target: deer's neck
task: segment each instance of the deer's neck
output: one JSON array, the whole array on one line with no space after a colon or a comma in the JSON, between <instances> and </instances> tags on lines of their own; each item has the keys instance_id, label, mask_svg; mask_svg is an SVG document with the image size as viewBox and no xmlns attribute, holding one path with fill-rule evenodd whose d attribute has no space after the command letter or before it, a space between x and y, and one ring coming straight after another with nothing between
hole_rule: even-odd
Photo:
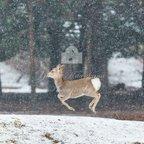
<instances>
[{"instance_id":1,"label":"deer's neck","mask_svg":"<svg viewBox=\"0 0 144 144\"><path fill-rule=\"evenodd\" d=\"M58 91L60 91L60 90L62 86L64 81L63 78L56 78L58 79L54 79L55 84Z\"/></svg>"}]
</instances>

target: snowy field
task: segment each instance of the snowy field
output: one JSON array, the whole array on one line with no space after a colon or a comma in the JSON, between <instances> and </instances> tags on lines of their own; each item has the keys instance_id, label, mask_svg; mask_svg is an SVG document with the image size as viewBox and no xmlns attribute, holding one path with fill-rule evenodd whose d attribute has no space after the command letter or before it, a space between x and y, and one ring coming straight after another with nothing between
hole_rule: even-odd
<instances>
[{"instance_id":1,"label":"snowy field","mask_svg":"<svg viewBox=\"0 0 144 144\"><path fill-rule=\"evenodd\" d=\"M17 82L16 82L21 75L21 73L19 72L9 65L8 65L4 62L0 62L0 70L1 78L2 82L3 92L9 92L24 93L30 93L31 91L31 89L29 85L28 84L29 79L28 75L24 75L18 84ZM47 92L47 89L41 89L37 88L36 91L38 93Z\"/></svg>"},{"instance_id":2,"label":"snowy field","mask_svg":"<svg viewBox=\"0 0 144 144\"><path fill-rule=\"evenodd\" d=\"M116 54L114 57L109 60L108 68L109 74L109 80L110 84L126 83L124 84L128 87L133 87L138 88L142 87L142 78L143 64L142 59L136 59L132 57L130 58L118 58Z\"/></svg>"},{"instance_id":3,"label":"snowy field","mask_svg":"<svg viewBox=\"0 0 144 144\"><path fill-rule=\"evenodd\" d=\"M57 144L112 144L134 144L135 142L144 143L144 122L130 121L124 121L112 119L97 118L87 117L77 117L65 116L33 115L0 115L0 144Z\"/></svg>"}]
</instances>

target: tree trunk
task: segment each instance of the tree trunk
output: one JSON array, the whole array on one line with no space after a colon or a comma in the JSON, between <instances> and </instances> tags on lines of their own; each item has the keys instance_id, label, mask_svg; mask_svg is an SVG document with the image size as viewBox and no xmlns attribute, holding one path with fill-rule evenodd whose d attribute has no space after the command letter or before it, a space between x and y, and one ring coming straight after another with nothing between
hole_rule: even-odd
<instances>
[{"instance_id":1,"label":"tree trunk","mask_svg":"<svg viewBox=\"0 0 144 144\"><path fill-rule=\"evenodd\" d=\"M55 58L58 57L59 53L58 55L56 48L54 51L53 49L53 53L51 53L50 57L49 70L51 70L59 64L59 59ZM50 93L54 93L56 91L56 87L54 83L54 80L50 78L48 78L48 92Z\"/></svg>"},{"instance_id":2,"label":"tree trunk","mask_svg":"<svg viewBox=\"0 0 144 144\"><path fill-rule=\"evenodd\" d=\"M81 13L81 17L80 21L82 28L81 26L80 33L80 41L79 43L81 51L82 49L83 55L83 68L84 66L82 73L83 71L83 77L86 77L90 75L91 71L92 64L91 61L91 55L92 53L90 44L91 38L91 27L90 29L89 24L87 18L87 8L88 10L87 5L88 7L87 3L85 6L84 4L83 11Z\"/></svg>"},{"instance_id":3,"label":"tree trunk","mask_svg":"<svg viewBox=\"0 0 144 144\"><path fill-rule=\"evenodd\" d=\"M96 40L92 38L96 37L96 32L93 32L94 31L89 29L87 33L87 39L89 36L89 40L86 41L88 41L86 49L85 61L84 63L85 69L84 73L85 77L90 76L95 77L99 77L101 79L102 85L101 90L102 94L104 97L104 103L106 104L108 101L107 93L108 91L108 59L106 54L105 51L101 52L98 50L97 49ZM92 34L94 33L94 35Z\"/></svg>"},{"instance_id":4,"label":"tree trunk","mask_svg":"<svg viewBox=\"0 0 144 144\"><path fill-rule=\"evenodd\" d=\"M84 77L93 76L93 71L94 73L93 68L93 54L92 56L93 50L91 46L93 45L91 45L92 43L91 39L92 33L91 27L87 25L86 29L86 33L85 40L86 41L84 49L85 49L84 52Z\"/></svg>"},{"instance_id":5,"label":"tree trunk","mask_svg":"<svg viewBox=\"0 0 144 144\"><path fill-rule=\"evenodd\" d=\"M94 65L96 73L97 76L101 79L102 83L102 92L106 95L107 95L108 85L108 60L106 56L102 55L100 57L96 57L95 60L95 64Z\"/></svg>"},{"instance_id":6,"label":"tree trunk","mask_svg":"<svg viewBox=\"0 0 144 144\"><path fill-rule=\"evenodd\" d=\"M99 37L97 30L97 28L92 32L96 35L93 35L93 39L94 37L92 44L93 42L92 46L93 45L92 47L95 47L95 50L93 52L93 70L91 71L94 71L93 75L95 75L101 79L102 85L101 89L102 99L101 99L103 103L103 105L108 105L109 101L108 92L108 60L107 55L105 49L106 48L102 45L99 45L97 40L103 41L101 40L104 38L99 39L98 37Z\"/></svg>"},{"instance_id":7,"label":"tree trunk","mask_svg":"<svg viewBox=\"0 0 144 144\"><path fill-rule=\"evenodd\" d=\"M34 36L33 21L33 11L32 0L27 0L27 4L29 19L28 26L29 24L29 42L30 58L30 81L31 89L31 93L34 94L36 93L36 80L35 82L36 77L35 74L36 76L35 71L35 57L34 50L35 52L34 44L35 46L34 40Z\"/></svg>"},{"instance_id":8,"label":"tree trunk","mask_svg":"<svg viewBox=\"0 0 144 144\"><path fill-rule=\"evenodd\" d=\"M52 25L54 26L49 27L50 41L51 48L50 49L50 59L49 70L50 70L55 67L59 64L60 64L60 56L61 52L60 45L60 35L59 35L61 32L61 30L60 30L58 25L54 24ZM48 81L48 92L52 93L53 94L55 93L56 89L53 79L49 78Z\"/></svg>"},{"instance_id":9,"label":"tree trunk","mask_svg":"<svg viewBox=\"0 0 144 144\"><path fill-rule=\"evenodd\" d=\"M90 30L89 36L90 38L89 43L89 47L87 47L88 58L86 58L88 62L87 61L88 70L87 70L92 76L96 76L100 78L102 83L101 91L102 97L103 105L107 105L108 103L108 99L109 99L107 95L108 91L108 67L107 69L108 64L108 60L106 52L106 49L104 45L104 39L102 33L102 27L103 23L102 18L103 20L102 12L103 8L102 1L98 0L98 1L89 7L87 14L87 16L90 20ZM90 61L89 59L90 57Z\"/></svg>"},{"instance_id":10,"label":"tree trunk","mask_svg":"<svg viewBox=\"0 0 144 144\"><path fill-rule=\"evenodd\" d=\"M142 80L142 86L144 92L144 57L143 60L143 67Z\"/></svg>"},{"instance_id":11,"label":"tree trunk","mask_svg":"<svg viewBox=\"0 0 144 144\"><path fill-rule=\"evenodd\" d=\"M1 77L1 73L0 75L0 95L2 95L2 88Z\"/></svg>"}]
</instances>

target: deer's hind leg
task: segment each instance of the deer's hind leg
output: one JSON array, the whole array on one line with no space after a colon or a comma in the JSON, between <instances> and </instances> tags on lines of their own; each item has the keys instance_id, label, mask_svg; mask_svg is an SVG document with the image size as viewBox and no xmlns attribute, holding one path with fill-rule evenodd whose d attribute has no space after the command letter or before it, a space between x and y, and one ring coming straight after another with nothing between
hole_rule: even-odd
<instances>
[{"instance_id":1,"label":"deer's hind leg","mask_svg":"<svg viewBox=\"0 0 144 144\"><path fill-rule=\"evenodd\" d=\"M99 92L97 95L98 96L94 98L94 103L92 107L92 110L95 114L95 109L100 99L101 95Z\"/></svg>"},{"instance_id":2,"label":"deer's hind leg","mask_svg":"<svg viewBox=\"0 0 144 144\"><path fill-rule=\"evenodd\" d=\"M90 110L91 108L91 111L94 103L95 98L90 102L89 107Z\"/></svg>"},{"instance_id":3,"label":"deer's hind leg","mask_svg":"<svg viewBox=\"0 0 144 144\"><path fill-rule=\"evenodd\" d=\"M67 104L65 101L69 99L69 97L61 96L63 95L58 95L58 97L62 104L66 106L69 110L74 111L75 111L75 109Z\"/></svg>"},{"instance_id":4,"label":"deer's hind leg","mask_svg":"<svg viewBox=\"0 0 144 144\"><path fill-rule=\"evenodd\" d=\"M98 101L99 102L101 95L100 93L96 93L92 94L89 94L89 96L94 97L94 98L89 105L89 107L95 114L95 109L97 105Z\"/></svg>"}]
</instances>

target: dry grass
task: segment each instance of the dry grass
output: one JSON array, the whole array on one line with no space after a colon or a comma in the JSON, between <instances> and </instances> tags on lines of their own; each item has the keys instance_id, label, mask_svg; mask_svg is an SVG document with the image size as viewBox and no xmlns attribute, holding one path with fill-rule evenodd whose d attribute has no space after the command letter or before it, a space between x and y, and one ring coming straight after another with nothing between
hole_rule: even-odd
<instances>
[{"instance_id":1,"label":"dry grass","mask_svg":"<svg viewBox=\"0 0 144 144\"><path fill-rule=\"evenodd\" d=\"M61 142L57 140L52 137L52 134L51 134L47 132L48 133L46 133L43 135L42 136L52 141L54 143L52 144L57 144Z\"/></svg>"}]
</instances>

